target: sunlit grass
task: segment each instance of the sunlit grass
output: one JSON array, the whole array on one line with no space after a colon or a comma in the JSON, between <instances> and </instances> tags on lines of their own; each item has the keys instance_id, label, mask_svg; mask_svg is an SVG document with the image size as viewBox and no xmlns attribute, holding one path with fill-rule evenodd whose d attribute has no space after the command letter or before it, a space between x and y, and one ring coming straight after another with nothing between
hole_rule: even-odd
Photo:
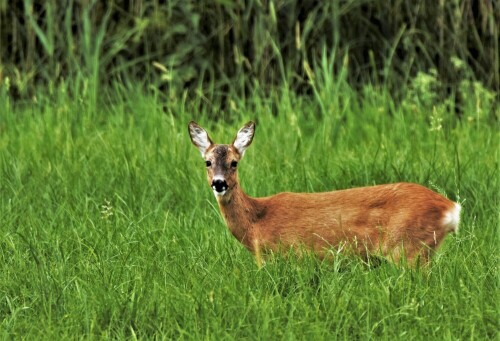
<instances>
[{"instance_id":1,"label":"sunlit grass","mask_svg":"<svg viewBox=\"0 0 500 341\"><path fill-rule=\"evenodd\" d=\"M189 102L162 103L156 98L133 93L126 98L117 96L112 104L90 109L85 101L61 98L56 102L39 98L37 103L15 107L2 100L0 122L0 334L7 338L48 339L81 337L207 339L365 339L369 338L448 339L482 339L498 337L498 189L498 126L492 114L459 120L450 107L397 104L373 90L362 100L344 91L343 96L324 93L322 85L314 99L300 98L283 91L282 99L272 103L278 112L272 113L270 100L256 96L245 101L235 100L230 122L212 122L207 116L208 109ZM398 268L386 263L373 267L341 254L335 262L275 257L259 269L251 256L227 231L205 178L203 161L188 139L187 121L197 119L217 142L229 143L240 126L249 119L257 120L256 136L240 165L240 178L246 193L258 197L282 191L322 191L398 181L417 182L437 190L464 205L459 235L450 235L427 271Z\"/></svg>"}]
</instances>

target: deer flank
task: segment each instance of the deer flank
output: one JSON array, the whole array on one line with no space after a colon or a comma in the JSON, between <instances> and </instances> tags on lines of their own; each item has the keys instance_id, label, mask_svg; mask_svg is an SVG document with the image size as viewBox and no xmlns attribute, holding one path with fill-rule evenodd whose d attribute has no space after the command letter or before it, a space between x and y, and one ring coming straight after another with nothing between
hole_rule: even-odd
<instances>
[{"instance_id":1,"label":"deer flank","mask_svg":"<svg viewBox=\"0 0 500 341\"><path fill-rule=\"evenodd\" d=\"M399 183L356 188L320 193L281 193L267 197L257 198L250 197L241 189L237 174L238 164L254 137L255 123L249 122L239 130L232 144L214 144L205 130L193 121L188 126L192 143L198 148L205 161L208 180L229 230L248 250L255 254L259 263L261 254L272 252L309 250L323 258L332 254L331 250L340 249L365 257L380 255L396 262L406 259L410 264L417 262L427 263L432 252L437 249L447 234L458 229L460 214L460 205L421 185L410 183Z\"/></svg>"}]
</instances>

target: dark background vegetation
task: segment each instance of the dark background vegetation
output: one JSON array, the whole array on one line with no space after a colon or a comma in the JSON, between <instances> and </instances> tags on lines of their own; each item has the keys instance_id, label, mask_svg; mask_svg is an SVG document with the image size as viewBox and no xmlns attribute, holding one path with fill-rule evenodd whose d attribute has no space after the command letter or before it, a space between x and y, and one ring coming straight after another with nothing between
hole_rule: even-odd
<instances>
[{"instance_id":1,"label":"dark background vegetation","mask_svg":"<svg viewBox=\"0 0 500 341\"><path fill-rule=\"evenodd\" d=\"M192 1L178 0L170 1L148 0L112 1L83 0L77 1L0 0L0 85L8 80L9 94L16 99L32 99L37 89L64 85L72 93L92 89L96 93L101 85L160 90L159 93L175 96L188 89L188 95L221 99L222 105L231 94L244 98L257 87L267 95L275 86L284 84L301 95L310 93L314 67L326 55L335 59L334 72L346 67L350 86L358 90L368 83L397 95L418 72L431 72L439 79L441 86L435 90L448 94L457 90L459 82L464 78L477 80L497 94L500 86L498 33L499 13L498 2L489 0L448 0L424 1L402 0L379 1L357 0L327 1L232 1L228 0Z\"/></svg>"}]
</instances>

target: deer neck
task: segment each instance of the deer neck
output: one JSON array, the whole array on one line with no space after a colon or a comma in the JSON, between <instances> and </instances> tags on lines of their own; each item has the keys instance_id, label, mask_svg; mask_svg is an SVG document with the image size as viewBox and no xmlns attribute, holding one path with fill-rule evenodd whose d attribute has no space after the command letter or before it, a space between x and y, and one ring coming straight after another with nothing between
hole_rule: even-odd
<instances>
[{"instance_id":1,"label":"deer neck","mask_svg":"<svg viewBox=\"0 0 500 341\"><path fill-rule=\"evenodd\" d=\"M230 231L240 242L251 250L254 237L253 224L258 220L264 210L256 199L249 197L240 187L238 183L228 195L218 198L218 202L221 212Z\"/></svg>"}]
</instances>

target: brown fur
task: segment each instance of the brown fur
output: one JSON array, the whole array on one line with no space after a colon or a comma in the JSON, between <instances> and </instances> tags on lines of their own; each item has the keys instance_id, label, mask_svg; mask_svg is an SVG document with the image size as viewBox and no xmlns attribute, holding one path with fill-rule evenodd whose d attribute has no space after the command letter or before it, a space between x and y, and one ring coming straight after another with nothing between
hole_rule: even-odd
<instances>
[{"instance_id":1,"label":"brown fur","mask_svg":"<svg viewBox=\"0 0 500 341\"><path fill-rule=\"evenodd\" d=\"M233 190L230 198L218 200L219 206L226 222L233 235L252 252L257 252L255 245L259 246L262 251L304 247L313 251L322 258L329 249L342 247L361 255L378 254L399 260L403 249L405 257L411 262L419 254L425 263L428 251L436 250L447 233L441 222L445 212L453 208L454 203L434 192L420 185L408 183L393 184L359 188L322 193L283 193L263 198L250 198L237 185Z\"/></svg>"},{"instance_id":2,"label":"brown fur","mask_svg":"<svg viewBox=\"0 0 500 341\"><path fill-rule=\"evenodd\" d=\"M209 184L215 175L223 175L229 188L225 194L217 197L218 204L230 231L244 246L259 257L262 252L305 248L312 251L321 257L325 257L332 248L341 249L358 254L365 257L371 254L382 255L399 262L403 256L410 262L414 262L418 257L423 262L427 262L430 252L438 248L450 228L444 224L445 214L453 210L455 203L420 185L409 183L400 183L318 193L280 193L269 197L253 198L245 194L239 185L236 169L230 167L231 161L240 161L241 153L232 145L219 145L211 144L204 154L205 159L211 161L214 166L207 168Z\"/></svg>"}]
</instances>

